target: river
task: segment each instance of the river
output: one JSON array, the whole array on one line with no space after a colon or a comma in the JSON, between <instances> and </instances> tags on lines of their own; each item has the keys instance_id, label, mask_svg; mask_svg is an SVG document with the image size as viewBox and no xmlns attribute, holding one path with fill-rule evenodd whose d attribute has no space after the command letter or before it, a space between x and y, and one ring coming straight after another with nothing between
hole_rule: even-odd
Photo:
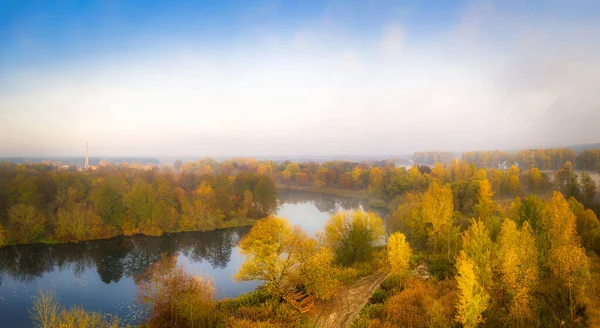
<instances>
[{"instance_id":1,"label":"river","mask_svg":"<svg viewBox=\"0 0 600 328\"><path fill-rule=\"evenodd\" d=\"M239 227L207 232L191 232L171 234L158 237L136 236L72 244L11 246L0 248L0 327L33 327L28 312L32 305L32 297L39 295L39 290L53 291L63 306L81 305L86 309L118 315L125 323L137 324L145 316L144 308L136 302L136 282L152 263L160 259L161 254L178 255L178 262L193 274L207 274L214 277L217 298L233 297L256 288L261 283L257 281L240 282L232 279L244 259L237 246L238 241L249 232L250 227ZM290 192L281 192L278 216L287 218L293 225L299 225L311 235L322 229L329 216L339 210L350 210L365 206L356 200L308 193Z\"/></svg>"}]
</instances>

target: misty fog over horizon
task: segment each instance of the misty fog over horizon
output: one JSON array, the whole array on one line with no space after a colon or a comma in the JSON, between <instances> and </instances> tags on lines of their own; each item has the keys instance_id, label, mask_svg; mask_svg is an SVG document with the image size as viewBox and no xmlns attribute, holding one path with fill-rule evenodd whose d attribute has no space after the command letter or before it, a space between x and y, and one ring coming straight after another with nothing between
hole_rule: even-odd
<instances>
[{"instance_id":1,"label":"misty fog over horizon","mask_svg":"<svg viewBox=\"0 0 600 328\"><path fill-rule=\"evenodd\" d=\"M90 142L90 156L178 157L283 156L393 156L422 151L510 150L595 143L600 141L600 96L596 90L600 82L600 19L600 3L591 0L506 2L496 1L423 2L419 1L348 1L304 2L267 0L258 2L204 3L173 2L143 6L110 1L69 6L32 6L10 1L0 5L0 99L0 157L83 156L86 139Z\"/></svg>"}]
</instances>

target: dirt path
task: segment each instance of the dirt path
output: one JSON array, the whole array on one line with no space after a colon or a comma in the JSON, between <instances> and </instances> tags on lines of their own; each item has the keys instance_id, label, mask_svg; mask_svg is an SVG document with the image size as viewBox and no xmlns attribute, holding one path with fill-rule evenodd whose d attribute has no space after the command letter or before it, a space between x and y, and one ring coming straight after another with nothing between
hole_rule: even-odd
<instances>
[{"instance_id":1,"label":"dirt path","mask_svg":"<svg viewBox=\"0 0 600 328\"><path fill-rule=\"evenodd\" d=\"M375 290L387 276L388 272L382 272L371 276L365 277L350 285L343 287L341 291L331 301L321 301L315 302L315 307L312 313L314 322L313 327L326 328L335 328L348 327L351 322L359 313Z\"/></svg>"}]
</instances>

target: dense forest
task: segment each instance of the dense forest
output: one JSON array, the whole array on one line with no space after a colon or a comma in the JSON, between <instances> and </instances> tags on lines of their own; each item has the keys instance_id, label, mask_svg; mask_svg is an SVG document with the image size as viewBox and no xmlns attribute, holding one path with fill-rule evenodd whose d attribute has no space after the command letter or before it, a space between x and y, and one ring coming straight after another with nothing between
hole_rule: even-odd
<instances>
[{"instance_id":1,"label":"dense forest","mask_svg":"<svg viewBox=\"0 0 600 328\"><path fill-rule=\"evenodd\" d=\"M469 162L475 159L483 168L495 199L522 197L530 194L547 195L555 188L568 198L573 197L597 213L599 209L596 201L597 185L588 173L575 174L571 159L578 160L579 167L585 158L585 167L597 165L598 158L589 154L600 154L595 150L587 150L576 156L572 151L561 149L532 151L533 159L542 154L551 160L542 167L553 167L562 162L555 171L538 169L536 160L529 167L522 162L502 168L489 167L491 162L487 158L501 159L503 155L495 152L464 153L465 160L452 160L447 166L436 162L433 166L415 165L409 168L397 166L391 161L361 162L336 161L317 163L259 161L249 158L234 158L219 162L212 159L206 159L184 163L177 161L174 166L143 170L120 165L104 165L95 170L79 171L73 167L66 170L43 164L24 164L0 163L0 223L3 243L19 243L69 241L105 238L121 234L130 235L134 234L159 235L165 232L208 230L242 224L275 213L277 206L277 188L337 193L360 197L380 199L379 205L394 204L403 201L406 194L425 192L432 182L450 183L454 200L454 209L465 215L469 215L477 201L477 187L478 165ZM516 158L527 157L523 152L518 152Z\"/></svg>"},{"instance_id":2,"label":"dense forest","mask_svg":"<svg viewBox=\"0 0 600 328\"><path fill-rule=\"evenodd\" d=\"M2 227L0 239L3 243L62 242L107 238L118 235L131 235L135 234L160 235L166 232L193 231L203 231L246 224L275 212L277 208L277 191L270 177L244 172L233 175L215 174L176 174L170 170L155 169L147 171L117 166L109 166L87 171L65 170L41 164L28 165L0 163L0 223Z\"/></svg>"},{"instance_id":3,"label":"dense forest","mask_svg":"<svg viewBox=\"0 0 600 328\"><path fill-rule=\"evenodd\" d=\"M24 241L32 229L21 231L14 211L26 208L41 214L45 234L35 238L79 238L73 233L64 235L64 213L77 208L97 214L101 227L109 227L118 233L160 234L164 231L211 229L238 222L242 218L259 219L238 245L246 258L235 278L239 280L261 280L265 284L255 291L231 300L216 301L210 277L194 277L177 264L175 255L167 254L148 267L146 273L136 273L140 301L152 309L144 325L148 327L301 327L315 318L298 313L280 298L288 287L300 285L316 298L326 300L334 298L337 292L361 278L383 271L391 274L371 298L352 327L416 327L595 326L600 318L600 230L597 183L588 173L576 174L570 160L553 172L532 167L523 171L516 164L504 168L480 168L463 160L454 160L448 165L397 167L390 162L359 163L345 162L306 163L258 161L251 159L233 159L221 162L206 159L194 162L176 163L175 167L142 171L118 167L107 167L85 172L57 170L42 166L4 164L2 190L8 210L3 215L8 241ZM285 218L270 216L278 205L274 180L280 188L305 186L322 190L349 190L383 199L391 211L385 225L377 214L358 211L334 213L317 237L310 237L300 227L292 227ZM58 311L50 325L79 318L102 321L102 315L75 308ZM55 309L61 309L53 295L43 294L36 300L33 313L52 303ZM117 216L107 215L98 199L115 199L121 210ZM148 204L171 204L171 211L150 210L144 206ZM175 222L171 225L159 225L160 230L149 230L149 225ZM116 319L102 325L118 325ZM48 317L34 317L38 323ZM195 203L197 212L188 212Z\"/></svg>"}]
</instances>

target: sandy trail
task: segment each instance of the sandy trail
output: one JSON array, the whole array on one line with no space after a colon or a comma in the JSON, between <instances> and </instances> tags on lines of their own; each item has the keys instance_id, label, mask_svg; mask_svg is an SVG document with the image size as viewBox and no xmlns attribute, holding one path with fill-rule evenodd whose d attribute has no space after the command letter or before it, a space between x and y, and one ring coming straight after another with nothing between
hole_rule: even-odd
<instances>
[{"instance_id":1,"label":"sandy trail","mask_svg":"<svg viewBox=\"0 0 600 328\"><path fill-rule=\"evenodd\" d=\"M352 321L359 313L373 293L388 275L388 272L381 272L371 276L364 277L352 284L343 287L333 299L328 301L316 301L314 310L311 313L314 322L313 327L326 328L333 328L348 327Z\"/></svg>"}]
</instances>

